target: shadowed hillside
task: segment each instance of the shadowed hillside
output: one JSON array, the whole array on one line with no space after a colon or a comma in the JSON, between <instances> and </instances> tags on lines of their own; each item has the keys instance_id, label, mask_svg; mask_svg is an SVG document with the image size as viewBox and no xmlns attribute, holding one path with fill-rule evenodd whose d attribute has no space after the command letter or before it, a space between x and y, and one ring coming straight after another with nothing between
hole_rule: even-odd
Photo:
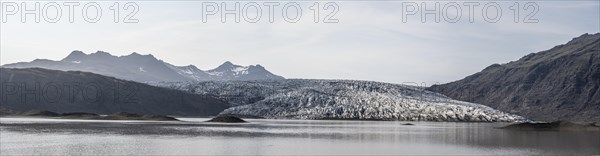
<instances>
[{"instance_id":1,"label":"shadowed hillside","mask_svg":"<svg viewBox=\"0 0 600 156\"><path fill-rule=\"evenodd\" d=\"M175 90L150 86L145 84L113 78L87 72L63 71L50 70L38 68L16 69L0 68L1 96L1 107L17 111L40 110L47 110L60 113L69 112L86 112L100 114L110 114L118 112L126 112L155 115L182 115L209 116L217 114L228 107L226 102L207 96L187 93Z\"/></svg>"},{"instance_id":2,"label":"shadowed hillside","mask_svg":"<svg viewBox=\"0 0 600 156\"><path fill-rule=\"evenodd\" d=\"M484 104L497 109L513 113L533 119L550 121L559 120L584 121L600 121L600 33L591 35L585 34L565 44L557 46L549 50L530 54L516 61L501 65L497 64L491 65L480 72L451 83L431 86L429 90L441 93L455 99Z\"/></svg>"}]
</instances>

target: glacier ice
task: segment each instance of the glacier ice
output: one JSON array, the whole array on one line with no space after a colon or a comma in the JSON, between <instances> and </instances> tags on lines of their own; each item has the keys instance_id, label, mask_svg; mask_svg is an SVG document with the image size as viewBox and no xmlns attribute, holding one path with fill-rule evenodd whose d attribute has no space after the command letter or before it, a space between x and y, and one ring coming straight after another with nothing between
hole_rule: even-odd
<instances>
[{"instance_id":1,"label":"glacier ice","mask_svg":"<svg viewBox=\"0 0 600 156\"><path fill-rule=\"evenodd\" d=\"M175 82L156 82L151 85L187 91L216 97L229 102L231 107L220 113L279 119L342 119L422 121L457 121L480 122L510 122L527 120L522 117L499 111L483 105L454 100L438 93L427 91L419 87L368 81L346 80L320 80L298 79L280 80L238 81Z\"/></svg>"}]
</instances>

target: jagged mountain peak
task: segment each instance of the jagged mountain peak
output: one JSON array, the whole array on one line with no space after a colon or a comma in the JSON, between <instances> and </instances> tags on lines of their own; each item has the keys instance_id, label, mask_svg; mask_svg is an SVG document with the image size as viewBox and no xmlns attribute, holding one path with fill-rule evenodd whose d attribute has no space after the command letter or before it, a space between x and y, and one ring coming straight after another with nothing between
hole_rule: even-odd
<instances>
[{"instance_id":1,"label":"jagged mountain peak","mask_svg":"<svg viewBox=\"0 0 600 156\"><path fill-rule=\"evenodd\" d=\"M228 61L227 61L220 65L216 68L207 71L212 72L229 72L235 70L246 70L248 67L243 66L234 64L232 62Z\"/></svg>"},{"instance_id":2,"label":"jagged mountain peak","mask_svg":"<svg viewBox=\"0 0 600 156\"><path fill-rule=\"evenodd\" d=\"M143 55L136 52L134 52L128 55L120 56L116 56L104 51L98 51L93 53L87 54L81 51L77 50L71 52L68 56L61 60L61 61L72 62L80 62L83 60L90 60L99 61L121 59L125 59L132 60L130 59L139 60L160 61L151 54L149 54Z\"/></svg>"},{"instance_id":3,"label":"jagged mountain peak","mask_svg":"<svg viewBox=\"0 0 600 156\"><path fill-rule=\"evenodd\" d=\"M67 57L71 56L75 56L73 57L78 56L84 56L88 55L79 50L75 50L71 52Z\"/></svg>"},{"instance_id":4,"label":"jagged mountain peak","mask_svg":"<svg viewBox=\"0 0 600 156\"><path fill-rule=\"evenodd\" d=\"M63 61L67 61L80 60L88 55L82 52L83 51L76 50L74 51L73 51L66 57L61 60Z\"/></svg>"},{"instance_id":5,"label":"jagged mountain peak","mask_svg":"<svg viewBox=\"0 0 600 156\"><path fill-rule=\"evenodd\" d=\"M134 52L129 55L130 56L140 56L142 55L136 52Z\"/></svg>"},{"instance_id":6,"label":"jagged mountain peak","mask_svg":"<svg viewBox=\"0 0 600 156\"><path fill-rule=\"evenodd\" d=\"M256 65L243 66L234 64L227 60L226 62L214 69L207 71L207 75L208 74L215 77L222 77L226 79L235 80L250 80L271 79L284 79L283 77L273 74L267 70L262 66L258 64Z\"/></svg>"},{"instance_id":7,"label":"jagged mountain peak","mask_svg":"<svg viewBox=\"0 0 600 156\"><path fill-rule=\"evenodd\" d=\"M151 54L149 54L143 55L136 52L134 52L128 55L118 57L121 58L132 60L131 59L135 60L139 60L150 61L159 63L163 63L165 62L158 59Z\"/></svg>"},{"instance_id":8,"label":"jagged mountain peak","mask_svg":"<svg viewBox=\"0 0 600 156\"><path fill-rule=\"evenodd\" d=\"M152 54L148 54L144 55L137 52L134 52L130 54L123 57L150 57L155 58Z\"/></svg>"},{"instance_id":9,"label":"jagged mountain peak","mask_svg":"<svg viewBox=\"0 0 600 156\"><path fill-rule=\"evenodd\" d=\"M259 64L246 66L238 65L233 63L229 61L227 61L225 62L216 68L214 69L208 70L211 71L222 71L220 72L227 71L232 71L249 70L253 69L256 70L266 70L264 67Z\"/></svg>"},{"instance_id":10,"label":"jagged mountain peak","mask_svg":"<svg viewBox=\"0 0 600 156\"><path fill-rule=\"evenodd\" d=\"M227 61L225 62L217 67L217 68L210 70L213 71L224 71L233 69L237 67L242 67L241 65L237 65L232 63L233 62Z\"/></svg>"},{"instance_id":11,"label":"jagged mountain peak","mask_svg":"<svg viewBox=\"0 0 600 156\"><path fill-rule=\"evenodd\" d=\"M83 60L87 60L91 59L94 60L101 59L99 60L109 59L113 59L118 57L114 56L107 52L102 51L98 51L90 54L86 54L83 52L78 50L74 50L76 51L71 52L68 56L61 60L61 61L72 62L79 62Z\"/></svg>"},{"instance_id":12,"label":"jagged mountain peak","mask_svg":"<svg viewBox=\"0 0 600 156\"><path fill-rule=\"evenodd\" d=\"M103 57L117 57L115 56L114 56L111 54L107 52L101 51L97 51L97 52L89 54L88 56L92 56Z\"/></svg>"},{"instance_id":13,"label":"jagged mountain peak","mask_svg":"<svg viewBox=\"0 0 600 156\"><path fill-rule=\"evenodd\" d=\"M225 62L220 66L232 66L236 64L231 63L233 62L227 61Z\"/></svg>"},{"instance_id":14,"label":"jagged mountain peak","mask_svg":"<svg viewBox=\"0 0 600 156\"><path fill-rule=\"evenodd\" d=\"M264 67L259 64L255 65L251 65L250 64L249 69L253 69L266 70Z\"/></svg>"},{"instance_id":15,"label":"jagged mountain peak","mask_svg":"<svg viewBox=\"0 0 600 156\"><path fill-rule=\"evenodd\" d=\"M100 51L100 50L96 52L89 55L102 55L113 56L113 55L107 52L103 51Z\"/></svg>"},{"instance_id":16,"label":"jagged mountain peak","mask_svg":"<svg viewBox=\"0 0 600 156\"><path fill-rule=\"evenodd\" d=\"M184 67L189 68L200 69L195 66L196 65L191 65L191 64Z\"/></svg>"}]
</instances>

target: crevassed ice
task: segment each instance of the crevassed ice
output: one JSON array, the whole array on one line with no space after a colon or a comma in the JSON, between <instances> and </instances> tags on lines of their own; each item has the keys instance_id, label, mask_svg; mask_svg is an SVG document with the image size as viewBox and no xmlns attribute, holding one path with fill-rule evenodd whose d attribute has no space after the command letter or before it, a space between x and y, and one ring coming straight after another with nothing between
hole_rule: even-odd
<instances>
[{"instance_id":1,"label":"crevassed ice","mask_svg":"<svg viewBox=\"0 0 600 156\"><path fill-rule=\"evenodd\" d=\"M522 117L499 111L483 105L454 100L441 94L428 91L418 87L404 85L365 81L343 80L313 80L290 79L275 81L223 81L155 83L153 85L181 90L218 97L229 102L232 107L222 112L221 114L234 114L256 116L268 118L307 119L349 119L382 120L425 121L462 121L493 122L498 121L507 122L527 120Z\"/></svg>"}]
</instances>

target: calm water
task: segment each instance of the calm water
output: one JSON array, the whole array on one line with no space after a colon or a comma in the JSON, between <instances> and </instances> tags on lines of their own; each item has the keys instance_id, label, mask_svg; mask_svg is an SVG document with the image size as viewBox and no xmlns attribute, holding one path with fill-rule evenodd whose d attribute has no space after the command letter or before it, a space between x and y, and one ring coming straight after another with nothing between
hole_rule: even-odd
<instances>
[{"instance_id":1,"label":"calm water","mask_svg":"<svg viewBox=\"0 0 600 156\"><path fill-rule=\"evenodd\" d=\"M81 155L120 155L124 154L147 155L277 155L285 154L306 155L412 155L416 154L439 155L495 155L499 154L508 155L554 154L567 155L581 154L586 155L600 155L600 132L583 132L519 131L494 129L507 123L456 123L434 122L413 122L414 126L401 125L408 122L370 121L316 121L294 120L248 120L252 123L236 124L202 123L207 118L181 118L184 122L105 121L27 118L0 118L0 154L5 155L25 154L62 155L68 154Z\"/></svg>"}]
</instances>

